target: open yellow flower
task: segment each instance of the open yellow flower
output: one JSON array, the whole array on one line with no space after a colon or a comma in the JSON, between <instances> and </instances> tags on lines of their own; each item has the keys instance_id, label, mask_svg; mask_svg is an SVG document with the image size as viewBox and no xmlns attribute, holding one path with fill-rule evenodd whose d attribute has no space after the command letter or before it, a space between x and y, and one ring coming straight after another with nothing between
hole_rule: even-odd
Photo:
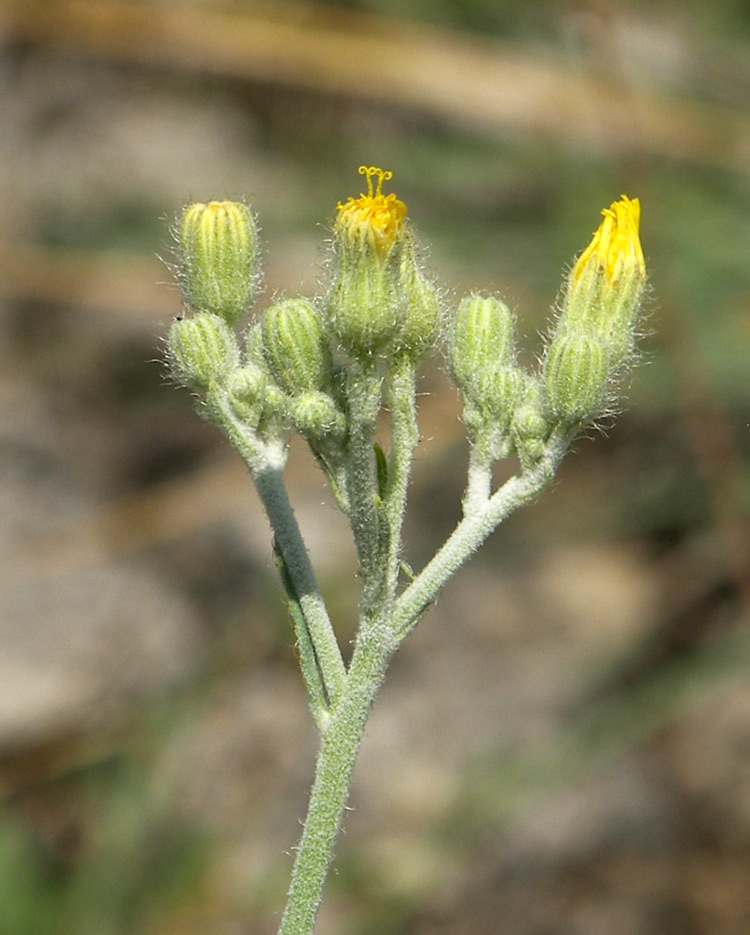
<instances>
[{"instance_id":1,"label":"open yellow flower","mask_svg":"<svg viewBox=\"0 0 750 935\"><path fill-rule=\"evenodd\" d=\"M359 249L369 247L374 249L380 257L387 256L393 245L402 239L407 208L394 194L384 195L382 191L383 182L391 179L394 173L375 167L359 166L359 173L366 176L368 188L368 194L362 194L357 198L350 197L345 203L339 203L336 224L337 232L345 238L351 246Z\"/></svg>"},{"instance_id":2,"label":"open yellow flower","mask_svg":"<svg viewBox=\"0 0 750 935\"><path fill-rule=\"evenodd\" d=\"M591 242L578 259L572 272L572 283L575 287L584 275L593 265L594 271L603 273L608 286L617 288L623 278L630 279L635 274L641 277L645 276L645 262L639 237L640 203L637 198L631 199L623 195L621 199L602 211L604 219L595 233Z\"/></svg>"}]
</instances>

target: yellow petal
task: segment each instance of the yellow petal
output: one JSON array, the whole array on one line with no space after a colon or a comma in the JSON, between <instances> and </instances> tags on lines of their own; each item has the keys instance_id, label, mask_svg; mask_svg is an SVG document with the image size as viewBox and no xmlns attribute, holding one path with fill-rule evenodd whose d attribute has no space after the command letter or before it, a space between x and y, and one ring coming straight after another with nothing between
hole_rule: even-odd
<instances>
[{"instance_id":1,"label":"yellow petal","mask_svg":"<svg viewBox=\"0 0 750 935\"><path fill-rule=\"evenodd\" d=\"M586 269L593 263L604 274L608 285L616 287L623 273L630 274L637 271L641 276L645 276L645 262L639 236L640 210L640 203L637 198L631 199L623 195L621 199L602 211L604 219L595 233L591 242L578 259L572 273L573 284L577 284Z\"/></svg>"},{"instance_id":2,"label":"yellow petal","mask_svg":"<svg viewBox=\"0 0 750 935\"><path fill-rule=\"evenodd\" d=\"M346 202L338 205L337 228L353 246L367 245L372 247L382 256L388 253L393 244L402 237L407 210L406 205L398 199L395 194L383 195L382 190L383 182L392 178L392 172L373 167L360 166L359 172L366 176L368 184L368 194L362 194L357 198L350 197ZM375 187L373 184L373 177L378 181Z\"/></svg>"}]
</instances>

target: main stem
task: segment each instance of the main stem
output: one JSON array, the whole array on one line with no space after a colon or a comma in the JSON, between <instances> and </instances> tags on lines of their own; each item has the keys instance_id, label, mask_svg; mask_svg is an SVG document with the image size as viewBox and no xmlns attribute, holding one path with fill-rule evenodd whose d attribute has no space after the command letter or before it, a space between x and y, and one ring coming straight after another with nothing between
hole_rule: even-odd
<instances>
[{"instance_id":1,"label":"main stem","mask_svg":"<svg viewBox=\"0 0 750 935\"><path fill-rule=\"evenodd\" d=\"M353 769L371 707L383 680L392 652L391 645L382 640L382 632L364 629L355 649L345 685L328 725L322 734L306 821L298 847L287 904L278 935L312 935L325 881L348 798Z\"/></svg>"}]
</instances>

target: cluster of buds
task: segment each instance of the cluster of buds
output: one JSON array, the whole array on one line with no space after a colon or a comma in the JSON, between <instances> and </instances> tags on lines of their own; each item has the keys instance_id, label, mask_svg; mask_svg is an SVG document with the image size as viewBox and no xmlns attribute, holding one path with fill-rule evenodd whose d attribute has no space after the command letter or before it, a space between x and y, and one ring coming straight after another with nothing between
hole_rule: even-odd
<instances>
[{"instance_id":1,"label":"cluster of buds","mask_svg":"<svg viewBox=\"0 0 750 935\"><path fill-rule=\"evenodd\" d=\"M473 294L462 300L450 321L442 309L437 287L423 272L404 203L382 189L392 173L362 165L368 192L339 204L333 228L331 273L325 294L314 300L287 297L269 306L249 329L243 354L233 329L254 303L260 279L258 235L254 216L246 205L229 201L189 205L179 223L182 286L188 314L173 324L169 339L170 360L175 377L198 394L208 415L217 399L228 401L237 418L255 433L280 436L292 425L317 449L346 443L348 405L339 360L353 359L390 362L402 355L416 365L426 352L446 339L452 376L464 398L464 420L472 442L489 462L517 452L523 464L539 458L550 435L556 431L571 435L609 410L616 381L633 356L637 322L645 288L645 265L639 238L640 203L624 196L603 212L604 219L568 277L559 314L546 343L538 373L530 373L516 362L514 315L499 297Z\"/></svg>"},{"instance_id":2,"label":"cluster of buds","mask_svg":"<svg viewBox=\"0 0 750 935\"><path fill-rule=\"evenodd\" d=\"M354 359L405 355L416 364L439 339L440 307L438 290L419 267L415 238L406 219L406 205L381 189L392 173L364 165L359 171L366 177L368 191L339 205L333 229L331 277L327 293L314 301L299 297L283 299L267 307L249 329L242 353L234 329L254 303L261 278L257 227L252 211L244 204L229 201L191 204L184 210L176 230L179 244L180 278L187 314L173 323L169 338L170 365L175 378L198 393L202 412L210 418L218 400L226 400L243 425L262 436L279 435L292 425L318 449L332 439L343 445L346 432L346 401L342 399L334 359L335 348Z\"/></svg>"},{"instance_id":3,"label":"cluster of buds","mask_svg":"<svg viewBox=\"0 0 750 935\"><path fill-rule=\"evenodd\" d=\"M515 361L514 322L511 312L498 297L471 296L460 303L453 325L450 348L452 373L465 399L464 420L475 445L491 460L516 452L524 464L541 457L547 439L556 431L569 436L607 412L619 377L633 357L638 319L645 287L645 264L639 237L640 204L624 196L603 212L604 220L570 272L564 293L561 312L545 347L540 373L532 374L519 367Z\"/></svg>"},{"instance_id":4,"label":"cluster of buds","mask_svg":"<svg viewBox=\"0 0 750 935\"><path fill-rule=\"evenodd\" d=\"M492 460L504 457L511 453L512 445L509 433L514 413L525 392L526 374L516 363L515 322L510 309L498 297L473 294L460 302L453 325L450 355L453 376L465 399L464 421L473 443L481 445Z\"/></svg>"}]
</instances>

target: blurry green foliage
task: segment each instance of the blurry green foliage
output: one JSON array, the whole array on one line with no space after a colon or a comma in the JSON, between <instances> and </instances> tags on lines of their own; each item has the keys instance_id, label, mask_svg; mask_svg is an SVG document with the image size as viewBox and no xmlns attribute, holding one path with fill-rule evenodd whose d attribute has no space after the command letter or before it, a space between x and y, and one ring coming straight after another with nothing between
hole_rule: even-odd
<instances>
[{"instance_id":1,"label":"blurry green foliage","mask_svg":"<svg viewBox=\"0 0 750 935\"><path fill-rule=\"evenodd\" d=\"M206 864L205 844L198 832L176 818L168 803L159 802L143 766L129 761L126 755L119 755L39 788L35 794L23 793L29 803L19 811L13 800L0 808L0 935L38 935L41 931L63 935L124 935L136 931L146 931L148 922L185 902ZM70 812L60 833L52 834L48 827L49 813L60 807Z\"/></svg>"}]
</instances>

